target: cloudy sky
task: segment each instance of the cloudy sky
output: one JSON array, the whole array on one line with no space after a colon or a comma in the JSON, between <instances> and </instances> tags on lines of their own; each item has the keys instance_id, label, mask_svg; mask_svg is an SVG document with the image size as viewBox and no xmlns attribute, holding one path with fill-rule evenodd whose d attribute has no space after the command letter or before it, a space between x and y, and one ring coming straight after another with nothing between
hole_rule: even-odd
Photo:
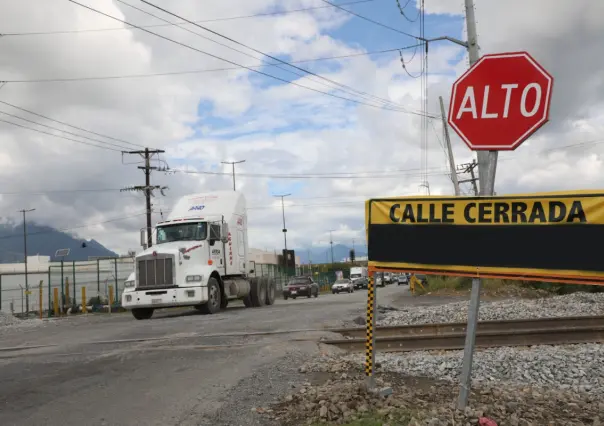
<instances>
[{"instance_id":1,"label":"cloudy sky","mask_svg":"<svg viewBox=\"0 0 604 426\"><path fill-rule=\"evenodd\" d=\"M292 193L285 201L289 247L326 246L331 228L334 241L346 244L363 240L363 200L377 196L422 194L422 104L420 51L413 47L420 32L416 0L399 0L408 20L399 11L396 0L338 0L342 7L385 26L370 22L318 0L152 0L153 4L229 38L225 39L208 31L178 19L139 0L78 0L81 4L149 31L139 30L67 0L3 0L0 23L0 81L7 81L0 90L0 213L5 221L17 220L17 209L37 208L28 218L38 223L68 229L82 237L95 238L113 250L138 249L138 229L144 226L144 197L118 189L145 183L138 156L120 153L147 147L166 150L153 165L172 168L173 173L153 172L151 183L169 187L164 198L159 193L153 201L154 219L159 220L181 194L232 189L231 170L220 161L247 161L237 166L237 185L249 202L250 246L272 250L282 248L281 207L274 194ZM513 0L503 1L475 0L480 53L527 50L555 77L550 122L516 151L501 155L495 187L498 194L551 190L598 188L603 187L604 109L603 2L592 0ZM438 96L449 99L451 84L469 65L463 48L448 42L431 43L428 59L428 113L438 113ZM462 1L425 0L425 36L466 38ZM440 120L428 120L426 176L431 194L452 194L453 188L447 173ZM455 163L472 162L473 153L452 132ZM295 64L298 69L279 63L259 52ZM398 48L402 50L408 73L402 69Z\"/></svg>"}]
</instances>

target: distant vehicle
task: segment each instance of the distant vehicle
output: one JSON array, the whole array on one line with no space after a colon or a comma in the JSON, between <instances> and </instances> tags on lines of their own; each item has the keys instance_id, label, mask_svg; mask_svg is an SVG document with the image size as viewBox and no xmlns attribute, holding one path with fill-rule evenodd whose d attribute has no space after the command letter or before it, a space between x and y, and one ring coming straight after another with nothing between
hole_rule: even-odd
<instances>
[{"instance_id":1,"label":"distant vehicle","mask_svg":"<svg viewBox=\"0 0 604 426\"><path fill-rule=\"evenodd\" d=\"M354 286L352 282L348 279L340 279L336 280L331 289L333 294L344 292L350 293L354 292Z\"/></svg>"},{"instance_id":2,"label":"distant vehicle","mask_svg":"<svg viewBox=\"0 0 604 426\"><path fill-rule=\"evenodd\" d=\"M350 280L352 281L354 288L367 288L368 272L366 267L352 267L350 270Z\"/></svg>"},{"instance_id":3,"label":"distant vehicle","mask_svg":"<svg viewBox=\"0 0 604 426\"><path fill-rule=\"evenodd\" d=\"M302 276L298 277L295 277L289 280L286 286L283 290L283 296L286 301L290 297L295 299L299 296L306 296L309 298L313 296L317 298L319 294L319 288L318 284L314 282L312 278L307 276Z\"/></svg>"},{"instance_id":4,"label":"distant vehicle","mask_svg":"<svg viewBox=\"0 0 604 426\"><path fill-rule=\"evenodd\" d=\"M381 274L380 275L379 273L375 275L375 285L379 287L385 287L385 282Z\"/></svg>"},{"instance_id":5,"label":"distant vehicle","mask_svg":"<svg viewBox=\"0 0 604 426\"><path fill-rule=\"evenodd\" d=\"M383 275L383 280L385 284L390 284L392 281L392 273L388 272L384 272Z\"/></svg>"},{"instance_id":6,"label":"distant vehicle","mask_svg":"<svg viewBox=\"0 0 604 426\"><path fill-rule=\"evenodd\" d=\"M405 273L400 273L402 274L398 274L397 279L397 284L400 285L404 284L408 285L409 283L409 279Z\"/></svg>"}]
</instances>

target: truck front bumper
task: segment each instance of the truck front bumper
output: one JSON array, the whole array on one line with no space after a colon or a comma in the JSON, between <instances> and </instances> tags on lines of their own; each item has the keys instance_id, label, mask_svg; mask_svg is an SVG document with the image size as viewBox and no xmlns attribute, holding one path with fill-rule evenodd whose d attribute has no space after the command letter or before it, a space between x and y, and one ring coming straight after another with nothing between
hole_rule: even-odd
<instances>
[{"instance_id":1,"label":"truck front bumper","mask_svg":"<svg viewBox=\"0 0 604 426\"><path fill-rule=\"evenodd\" d=\"M142 290L138 290L130 292L124 292L122 295L122 307L126 309L141 308L161 308L179 306L195 306L207 302L207 286L199 287L187 287L164 289Z\"/></svg>"}]
</instances>

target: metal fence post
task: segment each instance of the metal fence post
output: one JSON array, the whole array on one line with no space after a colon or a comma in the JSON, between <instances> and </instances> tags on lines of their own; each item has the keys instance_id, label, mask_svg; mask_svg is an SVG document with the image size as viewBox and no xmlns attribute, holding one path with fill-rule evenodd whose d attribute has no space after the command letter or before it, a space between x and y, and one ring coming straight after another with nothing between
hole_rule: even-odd
<instances>
[{"instance_id":1,"label":"metal fence post","mask_svg":"<svg viewBox=\"0 0 604 426\"><path fill-rule=\"evenodd\" d=\"M64 261L65 260L61 259L61 290L60 309L61 313L63 313L64 309L65 302L64 283Z\"/></svg>"},{"instance_id":2,"label":"metal fence post","mask_svg":"<svg viewBox=\"0 0 604 426\"><path fill-rule=\"evenodd\" d=\"M43 280L40 280L39 291L39 318L42 319L43 315Z\"/></svg>"},{"instance_id":3,"label":"metal fence post","mask_svg":"<svg viewBox=\"0 0 604 426\"><path fill-rule=\"evenodd\" d=\"M75 259L72 263L72 268L73 286L73 293L74 305L78 306L77 305L76 283L76 279L75 264Z\"/></svg>"},{"instance_id":4,"label":"metal fence post","mask_svg":"<svg viewBox=\"0 0 604 426\"><path fill-rule=\"evenodd\" d=\"M87 313L87 309L86 292L86 287L84 286L83 285L81 290L82 302L82 311L83 313Z\"/></svg>"},{"instance_id":5,"label":"metal fence post","mask_svg":"<svg viewBox=\"0 0 604 426\"><path fill-rule=\"evenodd\" d=\"M0 312L2 309L2 275L0 275Z\"/></svg>"},{"instance_id":6,"label":"metal fence post","mask_svg":"<svg viewBox=\"0 0 604 426\"><path fill-rule=\"evenodd\" d=\"M48 269L48 315L49 319L52 315L51 302L51 266L49 266Z\"/></svg>"},{"instance_id":7,"label":"metal fence post","mask_svg":"<svg viewBox=\"0 0 604 426\"><path fill-rule=\"evenodd\" d=\"M117 258L115 258L114 261L115 282L115 294L116 300L118 297L118 271Z\"/></svg>"},{"instance_id":8,"label":"metal fence post","mask_svg":"<svg viewBox=\"0 0 604 426\"><path fill-rule=\"evenodd\" d=\"M99 298L99 303L100 301L100 293L101 295L100 288L100 259L97 259L97 294Z\"/></svg>"}]
</instances>

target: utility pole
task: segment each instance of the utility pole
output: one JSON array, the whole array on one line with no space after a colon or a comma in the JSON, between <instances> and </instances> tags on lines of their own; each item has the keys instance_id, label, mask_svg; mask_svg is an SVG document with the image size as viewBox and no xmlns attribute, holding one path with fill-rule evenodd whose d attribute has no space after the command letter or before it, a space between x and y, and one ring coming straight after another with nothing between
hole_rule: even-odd
<instances>
[{"instance_id":1,"label":"utility pole","mask_svg":"<svg viewBox=\"0 0 604 426\"><path fill-rule=\"evenodd\" d=\"M458 170L462 173L471 173L471 179L463 179L458 182L461 183L471 182L475 196L479 195L478 187L476 183L478 179L475 175L474 170L478 165L475 159L473 162L464 164L458 165Z\"/></svg>"},{"instance_id":2,"label":"utility pole","mask_svg":"<svg viewBox=\"0 0 604 426\"><path fill-rule=\"evenodd\" d=\"M452 182L453 182L456 197L460 195L460 190L454 159L450 138L447 120L445 112L444 103L441 95L439 98L441 113L442 122L447 150Z\"/></svg>"},{"instance_id":3,"label":"utility pole","mask_svg":"<svg viewBox=\"0 0 604 426\"><path fill-rule=\"evenodd\" d=\"M479 311L480 299L481 279L477 277L472 279L472 285L470 303L468 310L468 319L466 331L466 336L462 369L460 380L460 390L458 400L458 409L466 409L471 388L472 367L476 333ZM477 151L480 191L479 195L488 196L493 195L497 161L498 155L497 151ZM474 0L465 0L466 23L467 27L469 60L471 66L479 60L479 50L474 9ZM477 250L482 250L486 248L478 246Z\"/></svg>"},{"instance_id":4,"label":"utility pole","mask_svg":"<svg viewBox=\"0 0 604 426\"><path fill-rule=\"evenodd\" d=\"M284 236L284 247L285 251L287 250L287 239L286 237L287 231L285 223L284 202L284 197L290 196L291 194L289 193L287 194L277 195L273 195L276 197L281 198L282 209L283 227L282 231ZM286 256L286 254L288 253L284 252L284 256Z\"/></svg>"},{"instance_id":5,"label":"utility pole","mask_svg":"<svg viewBox=\"0 0 604 426\"><path fill-rule=\"evenodd\" d=\"M228 164L232 165L232 170L233 186L233 190L236 191L235 171L235 164L238 164L243 163L247 160L239 160L241 161L229 162L223 161L222 164Z\"/></svg>"},{"instance_id":6,"label":"utility pole","mask_svg":"<svg viewBox=\"0 0 604 426\"><path fill-rule=\"evenodd\" d=\"M331 255L331 262L333 266L334 260L333 246L332 233L335 230L329 230L330 235L330 239Z\"/></svg>"},{"instance_id":7,"label":"utility pole","mask_svg":"<svg viewBox=\"0 0 604 426\"><path fill-rule=\"evenodd\" d=\"M150 163L151 159L154 154L160 154L166 151L156 149L152 150L145 148L144 150L123 152L121 153L133 154L137 154L142 156L145 162L145 166L139 166L137 167L145 172L145 186L133 186L122 189L121 191L137 191L144 192L146 201L146 210L147 248L152 247L152 218L151 201L152 191L155 189L159 189L162 194L164 189L168 187L152 186L151 187L150 180L151 171L159 169L156 167L152 167Z\"/></svg>"},{"instance_id":8,"label":"utility pole","mask_svg":"<svg viewBox=\"0 0 604 426\"><path fill-rule=\"evenodd\" d=\"M26 312L26 316L28 316L29 310L29 296L28 275L28 271L27 248L27 234L26 217L26 213L31 212L36 210L34 209L23 209L19 210L23 215L23 227L24 249L24 259L25 281L25 289L26 309L25 307Z\"/></svg>"}]
</instances>

